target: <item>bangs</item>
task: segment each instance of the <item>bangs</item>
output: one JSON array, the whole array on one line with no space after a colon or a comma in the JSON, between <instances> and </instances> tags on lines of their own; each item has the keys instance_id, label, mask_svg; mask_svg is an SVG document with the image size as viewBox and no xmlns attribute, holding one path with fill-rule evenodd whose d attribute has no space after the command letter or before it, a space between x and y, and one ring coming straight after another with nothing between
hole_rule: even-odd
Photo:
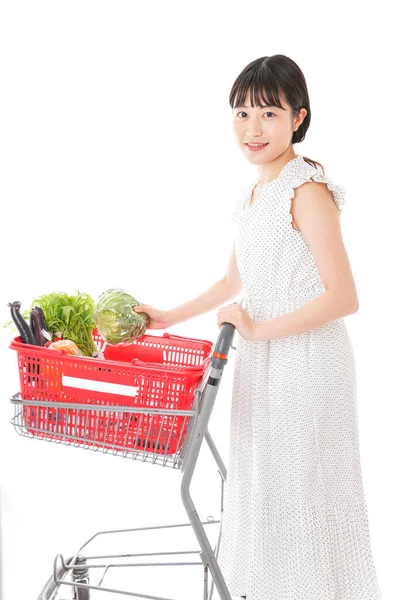
<instances>
[{"instance_id":1,"label":"bangs","mask_svg":"<svg viewBox=\"0 0 400 600\"><path fill-rule=\"evenodd\" d=\"M276 106L285 110L280 101L279 96L280 91L275 80L266 68L261 70L255 71L242 74L233 87L229 101L231 108L234 109L245 104L247 94L250 89L250 102L252 107L256 106L260 107L271 106Z\"/></svg>"}]
</instances>

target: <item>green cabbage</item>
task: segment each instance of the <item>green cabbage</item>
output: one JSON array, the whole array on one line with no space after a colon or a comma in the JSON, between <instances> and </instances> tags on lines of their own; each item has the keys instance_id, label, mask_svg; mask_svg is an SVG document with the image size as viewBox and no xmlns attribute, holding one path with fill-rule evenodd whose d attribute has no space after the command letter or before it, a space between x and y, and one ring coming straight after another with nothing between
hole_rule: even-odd
<instances>
[{"instance_id":1,"label":"green cabbage","mask_svg":"<svg viewBox=\"0 0 400 600\"><path fill-rule=\"evenodd\" d=\"M149 316L145 313L135 312L132 307L140 305L139 301L122 289L111 289L102 293L94 307L93 317L98 330L106 341L112 345L127 345L132 344L134 340L138 339L143 336L147 328L149 321Z\"/></svg>"}]
</instances>

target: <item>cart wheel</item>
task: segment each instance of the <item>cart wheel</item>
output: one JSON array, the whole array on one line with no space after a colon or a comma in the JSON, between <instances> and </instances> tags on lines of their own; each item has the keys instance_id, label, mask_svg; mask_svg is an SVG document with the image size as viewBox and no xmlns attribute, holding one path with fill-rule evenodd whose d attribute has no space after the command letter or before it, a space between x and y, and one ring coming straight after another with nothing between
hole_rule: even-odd
<instances>
[{"instance_id":1,"label":"cart wheel","mask_svg":"<svg viewBox=\"0 0 400 600\"><path fill-rule=\"evenodd\" d=\"M77 558L75 565L76 565L72 571L72 578L74 582L79 583L85 584L89 584L89 580L88 571L86 564L86 558L80 554ZM90 590L88 589L78 587L74 587L74 600L90 600Z\"/></svg>"}]
</instances>

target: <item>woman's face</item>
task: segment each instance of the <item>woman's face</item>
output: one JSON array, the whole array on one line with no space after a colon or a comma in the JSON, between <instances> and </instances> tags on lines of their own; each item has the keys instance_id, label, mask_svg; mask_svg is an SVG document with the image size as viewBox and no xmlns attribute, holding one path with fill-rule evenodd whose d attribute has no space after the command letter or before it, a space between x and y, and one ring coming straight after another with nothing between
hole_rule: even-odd
<instances>
[{"instance_id":1,"label":"woman's face","mask_svg":"<svg viewBox=\"0 0 400 600\"><path fill-rule=\"evenodd\" d=\"M281 155L291 147L293 132L297 130L307 114L306 109L302 108L299 113L293 117L291 108L280 95L280 99L283 109L274 106L250 107L250 91L248 91L245 101L245 106L236 107L232 112L233 118L233 127L236 140L247 159L253 164L261 164L272 161ZM249 149L248 142L268 144L256 151Z\"/></svg>"}]
</instances>

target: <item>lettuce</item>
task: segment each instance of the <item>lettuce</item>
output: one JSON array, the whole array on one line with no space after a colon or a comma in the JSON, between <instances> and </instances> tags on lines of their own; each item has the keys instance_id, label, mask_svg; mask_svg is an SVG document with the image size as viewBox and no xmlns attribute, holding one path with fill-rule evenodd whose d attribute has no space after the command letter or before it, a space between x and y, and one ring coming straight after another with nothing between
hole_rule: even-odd
<instances>
[{"instance_id":1,"label":"lettuce","mask_svg":"<svg viewBox=\"0 0 400 600\"><path fill-rule=\"evenodd\" d=\"M102 293L94 307L93 319L98 330L106 341L112 345L127 345L132 344L134 340L138 339L143 336L147 328L149 321L149 316L145 313L136 313L132 307L140 305L139 301L122 289L110 289Z\"/></svg>"}]
</instances>

